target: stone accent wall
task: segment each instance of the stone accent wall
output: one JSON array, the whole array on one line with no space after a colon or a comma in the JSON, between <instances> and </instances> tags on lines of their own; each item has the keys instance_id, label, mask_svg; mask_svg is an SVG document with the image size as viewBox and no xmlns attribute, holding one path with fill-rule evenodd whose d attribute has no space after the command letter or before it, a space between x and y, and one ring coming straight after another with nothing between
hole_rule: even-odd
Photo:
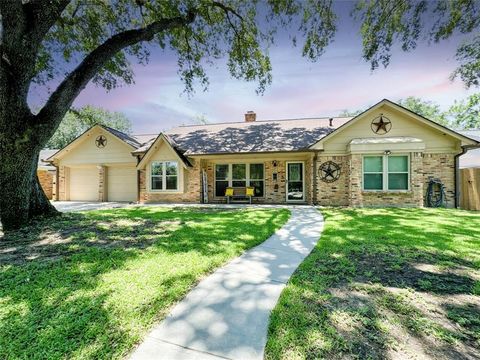
<instances>
[{"instance_id":1,"label":"stone accent wall","mask_svg":"<svg viewBox=\"0 0 480 360\"><path fill-rule=\"evenodd\" d=\"M314 174L317 178L316 201L317 204L323 206L345 206L349 205L350 165L350 156L319 156L317 160L317 165ZM322 181L319 176L320 165L328 161L332 161L340 165L340 176L337 181L329 183Z\"/></svg>"},{"instance_id":2,"label":"stone accent wall","mask_svg":"<svg viewBox=\"0 0 480 360\"><path fill-rule=\"evenodd\" d=\"M166 192L148 192L147 180L148 178L145 170L140 170L139 178L140 196L140 203L173 203L180 202L191 203L189 202L198 203L201 201L201 176L200 161L191 158L192 167L184 170L184 187L183 192L170 193Z\"/></svg>"},{"instance_id":3,"label":"stone accent wall","mask_svg":"<svg viewBox=\"0 0 480 360\"><path fill-rule=\"evenodd\" d=\"M55 174L53 171L43 170L38 170L37 173L37 177L38 175L39 182L48 199L52 199L53 198L54 188L54 182Z\"/></svg>"},{"instance_id":4,"label":"stone accent wall","mask_svg":"<svg viewBox=\"0 0 480 360\"><path fill-rule=\"evenodd\" d=\"M108 192L107 191L107 176L108 176L106 167L102 165L98 165L100 166L97 166L99 179L98 192L98 201L101 202L107 201Z\"/></svg>"},{"instance_id":5,"label":"stone accent wall","mask_svg":"<svg viewBox=\"0 0 480 360\"><path fill-rule=\"evenodd\" d=\"M59 175L59 189L58 200L61 201L66 201L67 199L67 192L66 185L67 187L66 180L66 173L68 172L68 168L64 166L60 166L58 167Z\"/></svg>"},{"instance_id":6,"label":"stone accent wall","mask_svg":"<svg viewBox=\"0 0 480 360\"><path fill-rule=\"evenodd\" d=\"M455 195L455 160L454 154L424 154L423 161L423 175L424 189L423 196L426 193L429 179L432 178L438 178L444 183L447 199L447 207L454 207Z\"/></svg>"},{"instance_id":7,"label":"stone accent wall","mask_svg":"<svg viewBox=\"0 0 480 360\"><path fill-rule=\"evenodd\" d=\"M275 167L273 161L267 161L264 163L265 167L265 199L257 199L258 202L271 203L286 203L286 161L278 160ZM275 182L272 178L276 172L277 179Z\"/></svg>"}]
</instances>

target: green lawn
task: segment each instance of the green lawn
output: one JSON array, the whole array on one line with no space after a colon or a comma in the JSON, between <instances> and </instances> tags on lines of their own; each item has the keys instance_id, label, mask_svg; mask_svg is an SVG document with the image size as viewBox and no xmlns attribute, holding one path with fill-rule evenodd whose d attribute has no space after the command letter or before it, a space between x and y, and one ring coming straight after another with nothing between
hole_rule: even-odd
<instances>
[{"instance_id":1,"label":"green lawn","mask_svg":"<svg viewBox=\"0 0 480 360\"><path fill-rule=\"evenodd\" d=\"M151 326L165 316L172 305L179 300L205 275L245 250L260 243L285 223L289 215L288 210L232 210L155 208L149 207L66 214L55 220L40 222L6 237L0 234L0 359L107 359L123 357L139 342Z\"/></svg>"},{"instance_id":2,"label":"green lawn","mask_svg":"<svg viewBox=\"0 0 480 360\"><path fill-rule=\"evenodd\" d=\"M322 209L326 222L325 229L318 245L296 272L283 292L271 318L266 354L266 359L337 359L428 358L469 359L480 358L480 213L442 209Z\"/></svg>"}]
</instances>

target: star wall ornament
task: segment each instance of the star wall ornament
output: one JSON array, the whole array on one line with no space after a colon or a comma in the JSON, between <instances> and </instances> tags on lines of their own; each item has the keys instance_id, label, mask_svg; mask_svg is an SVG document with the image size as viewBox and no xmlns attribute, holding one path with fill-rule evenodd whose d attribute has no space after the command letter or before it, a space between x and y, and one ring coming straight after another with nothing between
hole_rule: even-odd
<instances>
[{"instance_id":1,"label":"star wall ornament","mask_svg":"<svg viewBox=\"0 0 480 360\"><path fill-rule=\"evenodd\" d=\"M392 126L392 124L390 120L382 114L381 115L372 120L371 127L372 131L380 136L389 132Z\"/></svg>"},{"instance_id":2,"label":"star wall ornament","mask_svg":"<svg viewBox=\"0 0 480 360\"><path fill-rule=\"evenodd\" d=\"M104 135L100 135L96 138L95 143L98 148L104 148L106 146L107 142L107 140L105 136Z\"/></svg>"},{"instance_id":3,"label":"star wall ornament","mask_svg":"<svg viewBox=\"0 0 480 360\"><path fill-rule=\"evenodd\" d=\"M335 181L339 179L341 173L341 169L340 165L332 161L328 161L321 164L318 171L320 179L325 182L330 183Z\"/></svg>"}]
</instances>

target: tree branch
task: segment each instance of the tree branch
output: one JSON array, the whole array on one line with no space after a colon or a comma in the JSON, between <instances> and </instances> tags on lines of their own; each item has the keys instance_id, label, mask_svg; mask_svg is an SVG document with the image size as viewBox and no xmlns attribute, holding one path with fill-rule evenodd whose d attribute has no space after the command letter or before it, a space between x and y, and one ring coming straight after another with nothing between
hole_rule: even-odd
<instances>
[{"instance_id":1,"label":"tree branch","mask_svg":"<svg viewBox=\"0 0 480 360\"><path fill-rule=\"evenodd\" d=\"M45 105L34 119L34 125L41 126L45 125L49 126L53 124L58 125L66 112L80 92L84 89L87 84L116 53L127 47L143 41L151 41L156 34L166 30L185 26L193 22L196 15L195 11L190 11L184 16L180 16L167 19L158 20L143 28L128 30L117 34L111 37L85 57L83 61L65 78L51 95Z\"/></svg>"}]
</instances>

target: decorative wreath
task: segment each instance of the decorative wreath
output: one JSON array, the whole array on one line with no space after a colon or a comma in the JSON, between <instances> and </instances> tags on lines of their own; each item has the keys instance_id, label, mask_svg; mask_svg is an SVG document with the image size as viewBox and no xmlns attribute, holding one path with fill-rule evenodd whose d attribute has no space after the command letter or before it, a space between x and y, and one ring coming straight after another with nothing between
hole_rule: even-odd
<instances>
[{"instance_id":1,"label":"decorative wreath","mask_svg":"<svg viewBox=\"0 0 480 360\"><path fill-rule=\"evenodd\" d=\"M381 135L385 134L389 132L392 126L392 124L390 120L382 114L371 121L371 128L373 132L379 135Z\"/></svg>"},{"instance_id":2,"label":"decorative wreath","mask_svg":"<svg viewBox=\"0 0 480 360\"><path fill-rule=\"evenodd\" d=\"M328 161L321 164L318 171L320 179L325 182L329 183L334 182L339 179L341 172L341 166L338 164L332 161Z\"/></svg>"},{"instance_id":3,"label":"decorative wreath","mask_svg":"<svg viewBox=\"0 0 480 360\"><path fill-rule=\"evenodd\" d=\"M96 138L95 143L98 148L104 148L106 146L107 142L107 138L103 135L100 135Z\"/></svg>"}]
</instances>

